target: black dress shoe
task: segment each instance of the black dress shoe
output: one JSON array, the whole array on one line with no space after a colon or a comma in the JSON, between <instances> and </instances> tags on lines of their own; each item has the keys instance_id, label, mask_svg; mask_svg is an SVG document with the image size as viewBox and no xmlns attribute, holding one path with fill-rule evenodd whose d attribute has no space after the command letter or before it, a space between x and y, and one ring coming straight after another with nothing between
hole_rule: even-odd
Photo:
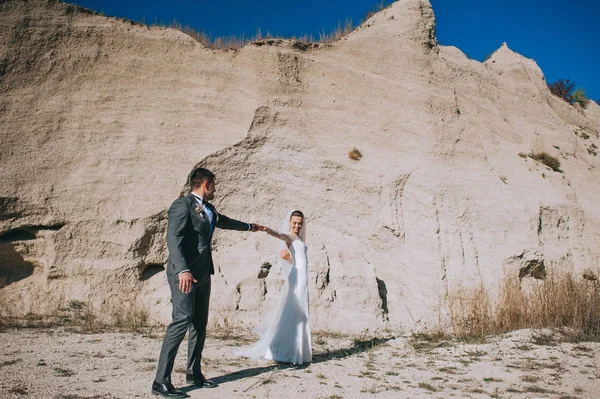
<instances>
[{"instance_id":1,"label":"black dress shoe","mask_svg":"<svg viewBox=\"0 0 600 399\"><path fill-rule=\"evenodd\" d=\"M154 381L152 385L152 391L151 389L152 394L166 398L184 398L187 396L181 391L176 389L171 383L161 384L155 381Z\"/></svg>"},{"instance_id":2,"label":"black dress shoe","mask_svg":"<svg viewBox=\"0 0 600 399\"><path fill-rule=\"evenodd\" d=\"M207 388L213 388L217 386L215 382L211 380L206 378L205 378L201 372L199 376L194 376L191 374L186 374L186 383L202 388L202 387Z\"/></svg>"}]
</instances>

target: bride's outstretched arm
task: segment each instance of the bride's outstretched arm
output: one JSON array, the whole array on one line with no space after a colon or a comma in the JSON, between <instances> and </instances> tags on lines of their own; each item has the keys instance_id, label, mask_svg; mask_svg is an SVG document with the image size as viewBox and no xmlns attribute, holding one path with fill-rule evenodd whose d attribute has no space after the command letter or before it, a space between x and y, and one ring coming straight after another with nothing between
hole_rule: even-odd
<instances>
[{"instance_id":1,"label":"bride's outstretched arm","mask_svg":"<svg viewBox=\"0 0 600 399\"><path fill-rule=\"evenodd\" d=\"M270 235L274 237L284 241L289 245L291 242L290 237L287 235L274 230L268 227L264 226L260 226L260 230L265 232Z\"/></svg>"}]
</instances>

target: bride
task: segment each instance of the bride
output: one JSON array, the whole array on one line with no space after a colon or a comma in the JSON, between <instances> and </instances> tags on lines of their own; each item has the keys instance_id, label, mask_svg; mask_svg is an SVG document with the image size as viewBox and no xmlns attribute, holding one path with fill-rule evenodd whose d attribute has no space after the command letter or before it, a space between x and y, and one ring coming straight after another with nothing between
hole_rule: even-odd
<instances>
[{"instance_id":1,"label":"bride","mask_svg":"<svg viewBox=\"0 0 600 399\"><path fill-rule=\"evenodd\" d=\"M295 364L308 363L312 361L311 339L309 317L308 272L305 239L306 229L304 225L305 221L304 214L300 210L289 211L283 222L281 231L287 231L287 233L281 233L264 226L260 226L260 230L283 241L278 261L281 266L284 282L278 307L265 332L254 346L241 353L245 356L256 359L263 358Z\"/></svg>"}]
</instances>

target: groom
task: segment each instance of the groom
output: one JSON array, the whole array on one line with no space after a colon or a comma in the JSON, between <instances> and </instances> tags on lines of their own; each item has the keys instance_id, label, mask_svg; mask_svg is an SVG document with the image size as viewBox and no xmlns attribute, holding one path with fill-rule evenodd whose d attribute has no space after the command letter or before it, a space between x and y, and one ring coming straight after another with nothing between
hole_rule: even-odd
<instances>
[{"instance_id":1,"label":"groom","mask_svg":"<svg viewBox=\"0 0 600 399\"><path fill-rule=\"evenodd\" d=\"M215 188L215 175L206 168L197 168L192 171L190 178L191 193L174 201L168 212L167 242L169 253L166 269L167 277L171 292L173 310L172 315L173 321L167 328L161 351L155 380L152 385L152 393L167 398L181 398L187 396L181 391L176 389L171 382L171 374L178 349L188 329L188 358L186 376L186 383L201 387L216 387L215 383L204 376L201 371L201 356L206 335L211 285L211 275L214 271L211 249L211 238L216 227L241 231L258 231L259 225L245 223L231 219L217 212L213 205L208 202L214 198Z\"/></svg>"}]
</instances>

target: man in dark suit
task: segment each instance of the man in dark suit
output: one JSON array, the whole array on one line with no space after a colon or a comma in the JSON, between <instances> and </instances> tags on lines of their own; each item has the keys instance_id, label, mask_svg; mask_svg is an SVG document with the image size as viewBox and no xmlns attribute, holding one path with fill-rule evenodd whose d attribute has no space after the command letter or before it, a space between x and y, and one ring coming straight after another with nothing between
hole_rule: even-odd
<instances>
[{"instance_id":1,"label":"man in dark suit","mask_svg":"<svg viewBox=\"0 0 600 399\"><path fill-rule=\"evenodd\" d=\"M214 272L211 250L211 237L216 227L241 231L257 231L260 226L231 219L217 212L213 205L207 202L214 198L215 188L215 174L204 168L197 168L192 171L190 178L191 193L174 201L168 212L167 242L169 253L166 271L171 292L173 311L172 315L173 321L167 328L161 351L155 380L152 386L152 393L167 398L179 398L187 396L181 391L176 389L171 382L171 374L178 349L188 330L188 358L186 376L186 382L201 387L215 387L215 383L204 376L201 371L201 356L206 334L211 284L211 276Z\"/></svg>"}]
</instances>

